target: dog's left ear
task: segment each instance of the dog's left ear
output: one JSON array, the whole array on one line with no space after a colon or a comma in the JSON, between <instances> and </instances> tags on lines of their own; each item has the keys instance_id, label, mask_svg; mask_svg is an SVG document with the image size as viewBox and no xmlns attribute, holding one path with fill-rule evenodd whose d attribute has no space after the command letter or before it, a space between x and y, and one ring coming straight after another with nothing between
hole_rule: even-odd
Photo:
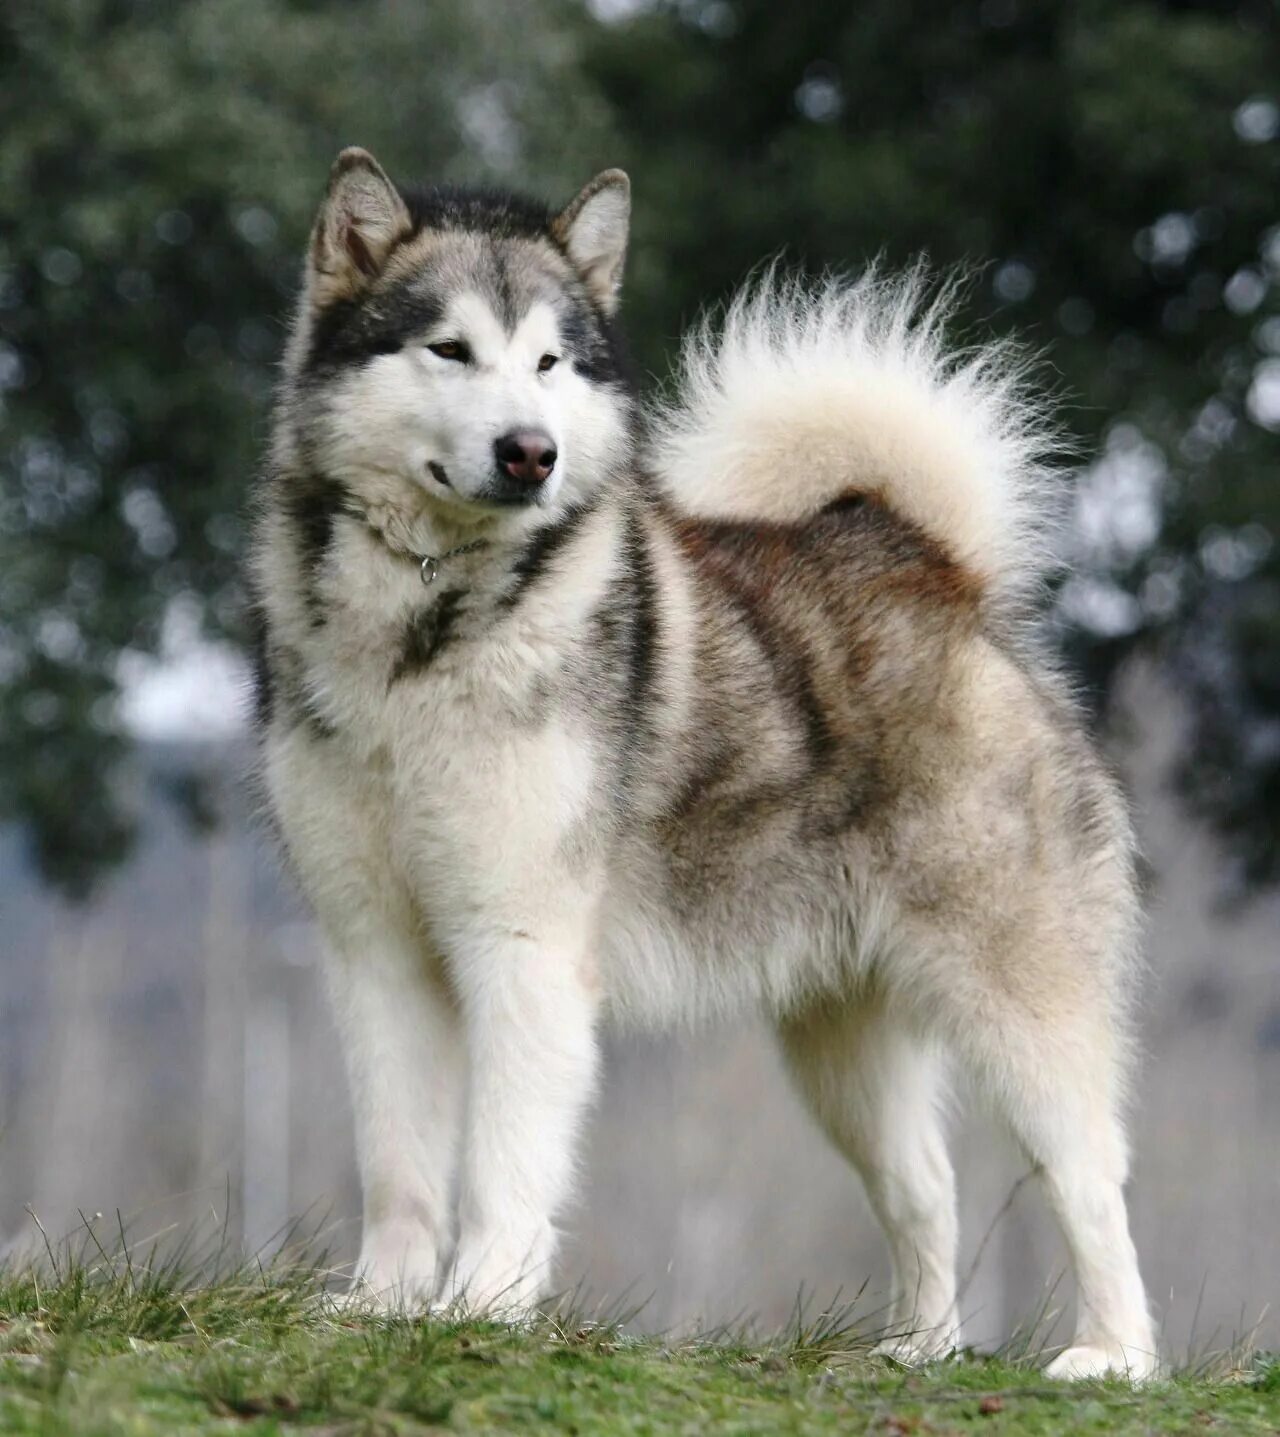
<instances>
[{"instance_id":1,"label":"dog's left ear","mask_svg":"<svg viewBox=\"0 0 1280 1437\"><path fill-rule=\"evenodd\" d=\"M312 299L318 306L354 296L379 274L393 248L412 228L409 212L400 193L373 156L363 149L352 147L341 151L331 170L328 188L312 233L310 253Z\"/></svg>"},{"instance_id":2,"label":"dog's left ear","mask_svg":"<svg viewBox=\"0 0 1280 1437\"><path fill-rule=\"evenodd\" d=\"M627 244L630 212L630 183L627 175L619 169L610 169L598 174L551 222L552 235L562 244L596 302L606 314L612 314L617 307Z\"/></svg>"}]
</instances>

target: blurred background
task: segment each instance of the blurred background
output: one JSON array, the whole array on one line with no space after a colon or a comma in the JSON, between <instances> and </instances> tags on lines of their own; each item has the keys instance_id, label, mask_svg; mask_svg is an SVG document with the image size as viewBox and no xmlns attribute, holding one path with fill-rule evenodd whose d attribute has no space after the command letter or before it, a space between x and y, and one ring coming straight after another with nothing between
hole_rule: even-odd
<instances>
[{"instance_id":1,"label":"blurred background","mask_svg":"<svg viewBox=\"0 0 1280 1437\"><path fill-rule=\"evenodd\" d=\"M326 1221L337 1258L355 1253L358 1205L342 1071L317 982L317 936L257 827L243 782L247 754L239 551L299 256L332 156L346 143L369 146L398 179L500 182L562 201L606 164L630 170L637 206L624 313L645 384L661 381L683 326L771 253L813 270L915 255L976 266L960 337L1016 331L1038 349L1080 455L1068 542L1076 568L1045 613L1131 791L1152 876L1151 965L1132 1201L1143 1266L1174 1347L1221 1345L1280 1298L1280 129L1280 13L1270 1L816 0L482 0L7 0L0 12L0 1246L16 1256L37 1238L28 1205L53 1235L118 1208L137 1235L211 1221L254 1248L299 1214ZM815 1306L865 1286L868 1312L882 1302L887 1265L860 1191L791 1098L765 1035L735 1028L698 1043L611 1039L608 1078L559 1280L605 1298L647 1299L640 1324L785 1320L802 1286ZM986 1341L1068 1297L1061 1246L1029 1185L1002 1211L1022 1163L979 1115L958 1125L970 1335Z\"/></svg>"}]
</instances>

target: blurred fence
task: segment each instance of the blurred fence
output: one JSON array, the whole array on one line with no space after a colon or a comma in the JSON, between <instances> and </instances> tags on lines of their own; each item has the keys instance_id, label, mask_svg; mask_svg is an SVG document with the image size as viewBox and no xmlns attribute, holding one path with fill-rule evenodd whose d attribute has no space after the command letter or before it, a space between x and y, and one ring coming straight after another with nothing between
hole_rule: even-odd
<instances>
[{"instance_id":1,"label":"blurred fence","mask_svg":"<svg viewBox=\"0 0 1280 1437\"><path fill-rule=\"evenodd\" d=\"M85 1214L122 1212L136 1237L197 1222L228 1222L231 1239L257 1248L298 1215L334 1219L327 1236L338 1260L352 1257L357 1237L358 1197L341 1063L320 988L314 931L280 879L269 847L244 820L203 841L188 834L172 811L154 803L137 859L89 909L66 910L22 880L14 843L0 846L0 1034L0 1235L16 1253L38 1241L28 1204L52 1234L71 1231ZM560 1278L604 1300L647 1301L638 1321L652 1327L753 1315L766 1327L786 1320L803 1285L815 1305L865 1288L868 1313L882 1301L887 1264L856 1180L827 1148L791 1096L766 1035L746 1029L712 1032L696 1042L610 1039L605 1090L588 1145L584 1198L571 1218ZM1129 685L1121 758L1133 785L1147 852L1157 871L1132 1205L1145 1271L1174 1347L1220 1343L1251 1325L1280 1287L1280 964L1280 903L1269 897L1236 917L1214 911L1219 862L1204 836L1180 818L1160 779L1179 723L1176 703L1147 676ZM988 1341L1036 1312L1066 1258L1030 1184L998 1222L964 1302L973 1338ZM966 1118L957 1134L966 1271L1023 1165L1011 1146L980 1119ZM1280 1325L1268 1318L1260 1331L1274 1346Z\"/></svg>"}]
</instances>

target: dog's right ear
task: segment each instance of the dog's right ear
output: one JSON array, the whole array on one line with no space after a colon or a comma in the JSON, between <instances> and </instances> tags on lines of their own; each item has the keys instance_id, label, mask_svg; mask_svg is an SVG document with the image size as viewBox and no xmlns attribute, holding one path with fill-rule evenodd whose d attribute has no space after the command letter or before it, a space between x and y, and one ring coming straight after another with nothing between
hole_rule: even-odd
<instances>
[{"instance_id":1,"label":"dog's right ear","mask_svg":"<svg viewBox=\"0 0 1280 1437\"><path fill-rule=\"evenodd\" d=\"M627 244L630 213L630 181L624 171L614 168L597 175L551 222L551 231L578 270L589 292L606 314L613 314L617 307Z\"/></svg>"},{"instance_id":2,"label":"dog's right ear","mask_svg":"<svg viewBox=\"0 0 1280 1437\"><path fill-rule=\"evenodd\" d=\"M354 295L381 271L394 246L413 229L410 215L401 195L372 155L359 147L343 149L332 167L327 192L312 233L310 253L312 299L319 307Z\"/></svg>"}]
</instances>

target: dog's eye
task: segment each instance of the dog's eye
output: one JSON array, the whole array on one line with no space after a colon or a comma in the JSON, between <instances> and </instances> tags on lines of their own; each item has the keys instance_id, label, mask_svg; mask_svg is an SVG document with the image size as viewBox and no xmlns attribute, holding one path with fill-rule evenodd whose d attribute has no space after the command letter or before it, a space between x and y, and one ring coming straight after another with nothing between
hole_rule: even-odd
<instances>
[{"instance_id":1,"label":"dog's eye","mask_svg":"<svg viewBox=\"0 0 1280 1437\"><path fill-rule=\"evenodd\" d=\"M537 369L539 373L545 373L551 370L557 364L559 356L548 353L542 356L538 362Z\"/></svg>"},{"instance_id":2,"label":"dog's eye","mask_svg":"<svg viewBox=\"0 0 1280 1437\"><path fill-rule=\"evenodd\" d=\"M470 351L466 344L460 341L446 341L427 345L432 353L443 359L465 363L470 361Z\"/></svg>"}]
</instances>

